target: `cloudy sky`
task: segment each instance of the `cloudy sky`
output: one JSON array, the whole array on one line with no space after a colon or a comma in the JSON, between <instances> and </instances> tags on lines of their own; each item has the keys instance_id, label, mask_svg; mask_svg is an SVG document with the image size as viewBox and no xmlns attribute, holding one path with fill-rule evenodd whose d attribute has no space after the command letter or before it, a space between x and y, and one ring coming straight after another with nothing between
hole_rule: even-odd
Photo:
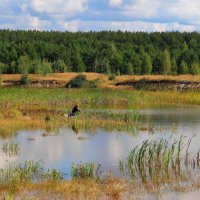
<instances>
[{"instance_id":1,"label":"cloudy sky","mask_svg":"<svg viewBox=\"0 0 200 200\"><path fill-rule=\"evenodd\" d=\"M105 30L138 31L179 31L200 31L200 0L0 0L0 29L27 29L48 30L71 31L96 31Z\"/></svg>"}]
</instances>

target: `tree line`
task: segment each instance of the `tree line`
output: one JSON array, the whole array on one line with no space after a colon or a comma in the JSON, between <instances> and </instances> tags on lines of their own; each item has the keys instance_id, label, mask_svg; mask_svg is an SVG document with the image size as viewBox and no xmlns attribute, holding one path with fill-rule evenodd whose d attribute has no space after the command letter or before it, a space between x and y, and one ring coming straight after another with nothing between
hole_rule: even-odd
<instances>
[{"instance_id":1,"label":"tree line","mask_svg":"<svg viewBox=\"0 0 200 200\"><path fill-rule=\"evenodd\" d=\"M197 32L187 33L189 32L154 32L150 33L144 32L123 32L119 31L85 32L78 32L74 33L70 32L48 31L29 31L19 30L15 31L9 30L0 30L0 73L6 73L10 74L15 73L27 74L29 73L44 74L56 72L93 72L113 74L167 74L200 74L200 34Z\"/></svg>"}]
</instances>

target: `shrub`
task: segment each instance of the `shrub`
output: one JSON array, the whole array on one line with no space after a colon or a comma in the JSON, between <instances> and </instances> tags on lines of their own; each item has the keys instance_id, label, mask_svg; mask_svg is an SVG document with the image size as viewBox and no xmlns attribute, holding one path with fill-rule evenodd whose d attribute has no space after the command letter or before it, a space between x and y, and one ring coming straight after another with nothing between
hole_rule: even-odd
<instances>
[{"instance_id":1,"label":"shrub","mask_svg":"<svg viewBox=\"0 0 200 200\"><path fill-rule=\"evenodd\" d=\"M87 79L85 75L80 75L82 74L78 75L70 80L66 85L67 88L80 88L84 87L87 83Z\"/></svg>"},{"instance_id":2,"label":"shrub","mask_svg":"<svg viewBox=\"0 0 200 200\"><path fill-rule=\"evenodd\" d=\"M45 121L50 121L50 115L48 113L45 117Z\"/></svg>"},{"instance_id":3,"label":"shrub","mask_svg":"<svg viewBox=\"0 0 200 200\"><path fill-rule=\"evenodd\" d=\"M109 76L108 79L109 80L115 80L116 79L116 75L114 74L113 74Z\"/></svg>"},{"instance_id":4,"label":"shrub","mask_svg":"<svg viewBox=\"0 0 200 200\"><path fill-rule=\"evenodd\" d=\"M23 74L25 75L22 75L20 80L20 84L28 84L30 80L29 79L28 75L27 74Z\"/></svg>"}]
</instances>

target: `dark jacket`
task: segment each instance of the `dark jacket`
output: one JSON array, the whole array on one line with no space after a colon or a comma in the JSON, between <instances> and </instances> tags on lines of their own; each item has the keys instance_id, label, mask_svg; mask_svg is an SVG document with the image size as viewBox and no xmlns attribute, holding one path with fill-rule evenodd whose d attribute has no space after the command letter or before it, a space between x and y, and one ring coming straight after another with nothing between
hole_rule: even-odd
<instances>
[{"instance_id":1,"label":"dark jacket","mask_svg":"<svg viewBox=\"0 0 200 200\"><path fill-rule=\"evenodd\" d=\"M80 109L79 111L78 106L74 106L72 110L72 113L80 112Z\"/></svg>"}]
</instances>

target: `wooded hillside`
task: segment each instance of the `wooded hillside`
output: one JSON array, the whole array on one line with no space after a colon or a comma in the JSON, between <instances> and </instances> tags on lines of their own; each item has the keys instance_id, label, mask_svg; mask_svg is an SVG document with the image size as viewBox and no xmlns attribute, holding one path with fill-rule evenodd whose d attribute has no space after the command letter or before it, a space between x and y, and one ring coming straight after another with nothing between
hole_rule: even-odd
<instances>
[{"instance_id":1,"label":"wooded hillside","mask_svg":"<svg viewBox=\"0 0 200 200\"><path fill-rule=\"evenodd\" d=\"M92 72L122 74L200 74L200 34L196 32L191 33L169 32L155 32L151 33L139 32L113 32L109 31L97 32L79 32L75 33L69 32L60 32L52 31L48 32L30 31L18 30L20 31L0 30L0 73L20 73L24 74L28 73L45 74L55 72Z\"/></svg>"}]
</instances>

